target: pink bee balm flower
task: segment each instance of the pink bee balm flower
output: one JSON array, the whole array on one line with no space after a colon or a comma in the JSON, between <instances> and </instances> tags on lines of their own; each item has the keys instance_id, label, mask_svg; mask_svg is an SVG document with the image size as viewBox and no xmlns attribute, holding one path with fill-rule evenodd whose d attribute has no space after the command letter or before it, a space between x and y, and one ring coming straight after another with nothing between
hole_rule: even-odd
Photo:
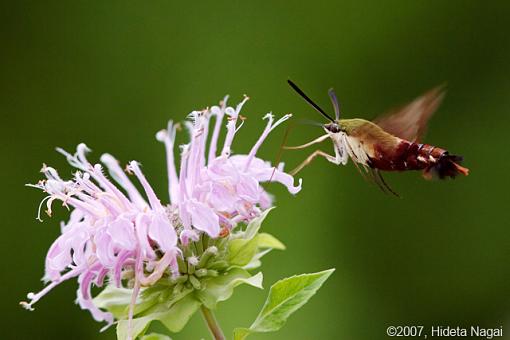
<instances>
[{"instance_id":1,"label":"pink bee balm flower","mask_svg":"<svg viewBox=\"0 0 510 340\"><path fill-rule=\"evenodd\" d=\"M271 114L266 115L267 124L261 135L247 155L231 155L231 146L234 138L243 123L239 113L247 98L235 108L226 107L226 97L220 106L215 106L208 110L191 112L186 126L191 135L189 144L182 145L179 170L175 164L174 145L177 126L170 121L167 129L157 133L156 138L164 143L167 153L169 204L163 205L142 172L139 164L134 160L127 165L127 172L134 175L143 188L143 193L139 192L115 159L109 154L101 155L101 162L105 165L90 163L85 156L89 150L85 144L78 145L75 155L57 148L77 170L71 180L63 180L54 168L44 165L42 171L47 178L32 186L41 189L49 195L40 204L38 218L42 207L45 203L50 216L53 201L59 200L71 211L69 221L61 224L61 234L51 246L46 256L44 281L49 284L40 292L28 294L29 302L21 302L25 308L32 310L32 306L55 286L66 280L77 277L79 285L77 302L82 308L90 311L95 320L113 324L113 315L98 308L91 298L91 284L102 287L106 277L119 288L124 284L126 277L131 279L133 295L129 316L133 316L134 305L141 287L154 285L164 274L176 278L179 274L179 261L182 262L183 250L190 241L197 241L203 233L213 239L228 233L240 223L247 224L271 206L272 198L259 183L270 181L276 181L286 186L290 193L294 194L301 190L301 180L295 186L293 177L283 171L283 163L275 168L268 162L256 157L258 149L272 130L291 116L287 115L275 121ZM226 134L223 146L219 147L218 141L225 115L227 117ZM210 121L213 116L215 120L209 139ZM113 181L104 174L105 167Z\"/></svg>"}]
</instances>

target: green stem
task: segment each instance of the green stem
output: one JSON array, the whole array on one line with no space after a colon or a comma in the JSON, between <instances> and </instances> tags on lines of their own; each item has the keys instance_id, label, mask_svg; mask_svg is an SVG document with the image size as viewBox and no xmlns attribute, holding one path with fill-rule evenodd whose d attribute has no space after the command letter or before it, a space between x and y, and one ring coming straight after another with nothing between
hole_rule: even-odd
<instances>
[{"instance_id":1,"label":"green stem","mask_svg":"<svg viewBox=\"0 0 510 340\"><path fill-rule=\"evenodd\" d=\"M212 311L207 308L203 305L201 307L201 311L203 316L212 335L215 340L225 340L225 337Z\"/></svg>"}]
</instances>

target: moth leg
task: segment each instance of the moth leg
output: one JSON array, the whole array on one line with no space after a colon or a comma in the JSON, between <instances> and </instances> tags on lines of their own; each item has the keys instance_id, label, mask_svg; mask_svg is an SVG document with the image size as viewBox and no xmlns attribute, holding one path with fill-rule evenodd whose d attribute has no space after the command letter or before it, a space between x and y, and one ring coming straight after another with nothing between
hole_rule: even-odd
<instances>
[{"instance_id":1,"label":"moth leg","mask_svg":"<svg viewBox=\"0 0 510 340\"><path fill-rule=\"evenodd\" d=\"M308 143L296 146L287 146L283 147L284 149L293 150L302 149L321 142L325 140L329 137L329 134L324 134L326 135L321 136L314 140Z\"/></svg>"},{"instance_id":2,"label":"moth leg","mask_svg":"<svg viewBox=\"0 0 510 340\"><path fill-rule=\"evenodd\" d=\"M378 169L370 168L369 172L373 181L385 194L389 194L389 193L397 197L401 196L393 190L386 182L383 177L381 173Z\"/></svg>"},{"instance_id":3,"label":"moth leg","mask_svg":"<svg viewBox=\"0 0 510 340\"><path fill-rule=\"evenodd\" d=\"M311 154L300 164L289 173L290 175L294 176L306 166L312 162L317 156L321 156L325 158L329 161L335 164L339 165L341 162L335 157L322 151L323 150L316 150Z\"/></svg>"},{"instance_id":4,"label":"moth leg","mask_svg":"<svg viewBox=\"0 0 510 340\"><path fill-rule=\"evenodd\" d=\"M377 170L377 175L380 180L385 188L395 196L398 197L400 197L400 195L396 192L388 185L384 179L384 178L379 170Z\"/></svg>"}]
</instances>

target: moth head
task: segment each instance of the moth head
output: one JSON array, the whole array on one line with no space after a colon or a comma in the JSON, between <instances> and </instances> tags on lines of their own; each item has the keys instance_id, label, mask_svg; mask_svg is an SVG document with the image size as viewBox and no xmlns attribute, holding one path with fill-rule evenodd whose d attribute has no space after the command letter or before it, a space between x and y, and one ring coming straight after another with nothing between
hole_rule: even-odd
<instances>
[{"instance_id":1,"label":"moth head","mask_svg":"<svg viewBox=\"0 0 510 340\"><path fill-rule=\"evenodd\" d=\"M324 128L327 132L335 134L340 132L344 132L344 130L340 124L335 121L336 122L331 122L323 125Z\"/></svg>"}]
</instances>

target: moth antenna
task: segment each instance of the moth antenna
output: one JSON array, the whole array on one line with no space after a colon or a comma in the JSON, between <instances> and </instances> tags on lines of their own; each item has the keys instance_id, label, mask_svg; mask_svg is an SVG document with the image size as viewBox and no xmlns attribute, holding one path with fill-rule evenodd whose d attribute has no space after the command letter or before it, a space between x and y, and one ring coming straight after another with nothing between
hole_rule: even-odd
<instances>
[{"instance_id":1,"label":"moth antenna","mask_svg":"<svg viewBox=\"0 0 510 340\"><path fill-rule=\"evenodd\" d=\"M323 115L326 118L335 124L335 120L322 109L304 93L296 84L289 79L288 81L287 79L288 84L310 105L317 111Z\"/></svg>"},{"instance_id":2,"label":"moth antenna","mask_svg":"<svg viewBox=\"0 0 510 340\"><path fill-rule=\"evenodd\" d=\"M330 88L328 92L330 98L333 106L334 108L336 121L340 119L340 106L336 95L333 88Z\"/></svg>"}]
</instances>

